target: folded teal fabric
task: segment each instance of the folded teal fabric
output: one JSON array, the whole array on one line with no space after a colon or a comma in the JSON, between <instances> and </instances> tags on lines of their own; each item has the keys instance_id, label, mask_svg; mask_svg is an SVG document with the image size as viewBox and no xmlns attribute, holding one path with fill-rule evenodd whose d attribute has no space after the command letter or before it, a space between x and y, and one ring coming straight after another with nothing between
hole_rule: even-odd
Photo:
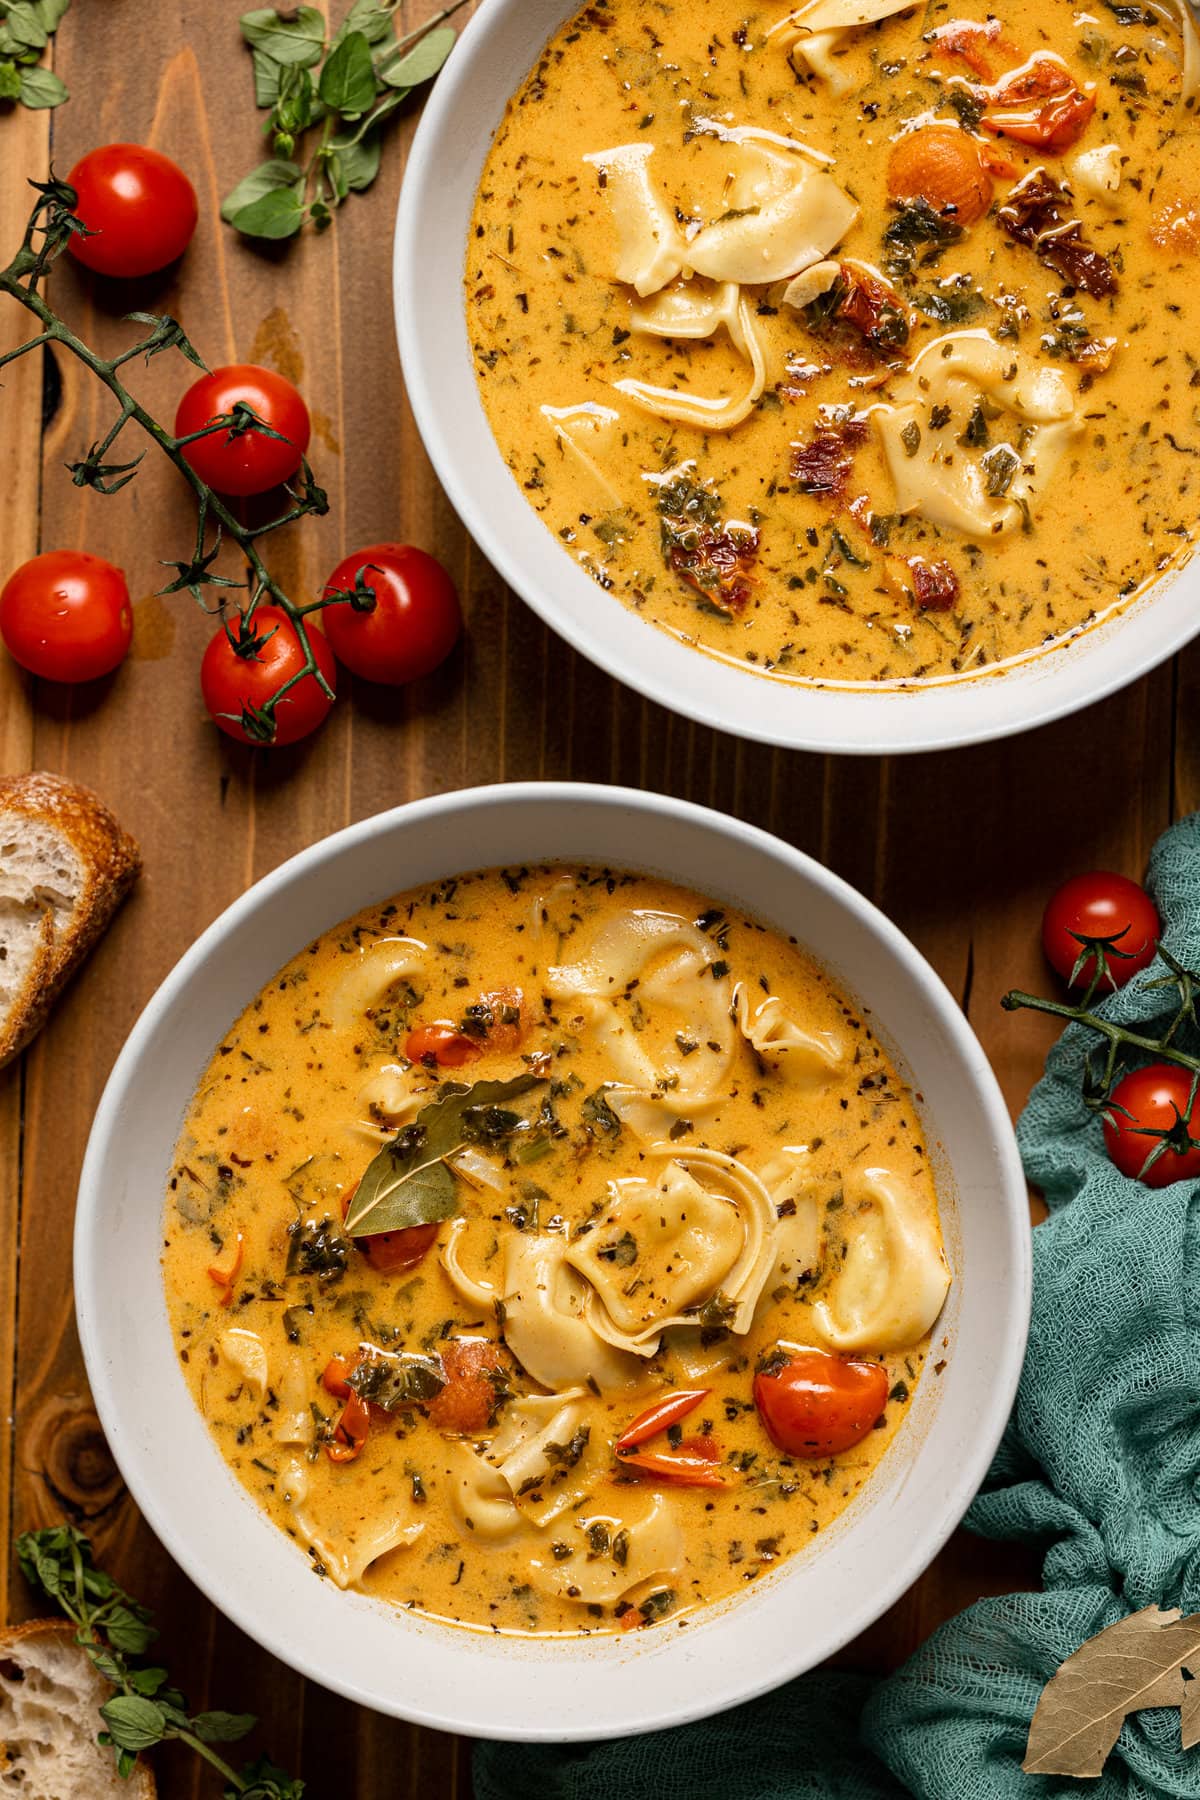
<instances>
[{"instance_id":1,"label":"folded teal fabric","mask_svg":"<svg viewBox=\"0 0 1200 1800\"><path fill-rule=\"evenodd\" d=\"M1181 1752L1179 1709L1147 1709L1128 1720L1099 1780L1025 1776L1020 1766L1036 1698L1058 1665L1099 1629L1150 1603L1200 1611L1200 1184L1183 1182L1155 1191L1120 1175L1105 1158L1100 1123L1080 1100L1080 1062L1094 1035L1071 1023L1054 1048L1017 1128L1026 1172L1048 1201L1050 1217L1034 1231L1033 1315L1028 1354L1005 1440L965 1523L981 1535L1044 1544L1043 1592L983 1600L938 1630L898 1672L883 1680L819 1671L747 1706L692 1726L603 1745L551 1746L480 1744L474 1764L477 1800L790 1800L1109 1800L1200 1800L1200 1750ZM1189 970L1200 970L1200 813L1175 824L1154 847L1148 882L1163 918L1165 947ZM1114 1020L1157 1036L1176 1012L1177 991L1149 985L1167 972L1159 960L1096 1008ZM1180 1034L1180 1046L1200 1051L1200 1028L1189 1022Z\"/></svg>"}]
</instances>

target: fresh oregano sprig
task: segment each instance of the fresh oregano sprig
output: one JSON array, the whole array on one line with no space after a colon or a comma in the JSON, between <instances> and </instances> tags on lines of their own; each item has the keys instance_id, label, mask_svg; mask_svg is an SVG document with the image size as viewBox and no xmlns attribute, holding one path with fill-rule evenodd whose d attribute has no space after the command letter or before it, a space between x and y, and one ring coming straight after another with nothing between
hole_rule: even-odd
<instances>
[{"instance_id":1,"label":"fresh oregano sprig","mask_svg":"<svg viewBox=\"0 0 1200 1800\"><path fill-rule=\"evenodd\" d=\"M246 236L278 240L295 236L307 220L321 230L348 194L369 188L380 168L383 126L413 91L437 75L455 42L456 32L444 24L467 0L456 0L412 33L397 39L392 23L400 0L354 0L335 32L328 38L326 17L314 7L260 8L244 14L239 23L252 54L256 104L270 110L264 129L271 141L272 157L253 170L230 193L221 207L222 217ZM303 158L296 151L316 127L320 131Z\"/></svg>"},{"instance_id":2,"label":"fresh oregano sprig","mask_svg":"<svg viewBox=\"0 0 1200 1800\"><path fill-rule=\"evenodd\" d=\"M34 111L56 107L70 97L66 85L54 71L36 65L70 5L71 0L0 0L0 102L17 102Z\"/></svg>"},{"instance_id":3,"label":"fresh oregano sprig","mask_svg":"<svg viewBox=\"0 0 1200 1800\"><path fill-rule=\"evenodd\" d=\"M114 1751L119 1775L128 1779L142 1754L162 1742L177 1741L188 1745L224 1778L223 1800L302 1800L306 1786L262 1757L235 1771L213 1747L241 1740L255 1726L255 1716L218 1711L190 1713L184 1696L170 1684L168 1670L142 1661L157 1636L149 1611L95 1565L90 1540L74 1527L66 1524L20 1535L15 1543L19 1564L28 1583L46 1595L76 1626L75 1639L97 1670L117 1692L98 1709L105 1727L97 1740Z\"/></svg>"},{"instance_id":4,"label":"fresh oregano sprig","mask_svg":"<svg viewBox=\"0 0 1200 1800\"><path fill-rule=\"evenodd\" d=\"M1083 997L1076 1005L1014 990L1003 995L1001 1003L1006 1010L1030 1009L1082 1025L1097 1034L1100 1041L1083 1054L1082 1095L1086 1107L1111 1121L1117 1113L1128 1119L1132 1115L1111 1097L1114 1089L1128 1068L1124 1053L1133 1051L1139 1059L1175 1064L1192 1076L1186 1113L1178 1112L1170 1128L1135 1127L1137 1134L1153 1141L1140 1177L1169 1149L1180 1155L1200 1145L1190 1134L1189 1122L1200 1079L1200 1055L1180 1047L1179 1037L1185 1033L1200 1042L1200 1024L1196 1009L1200 994L1200 973L1187 969L1159 942L1155 948L1168 973L1141 981L1144 990L1174 990L1178 1002L1166 1028L1156 1037L1130 1029L1100 1015L1093 1005L1102 986L1111 991L1116 985L1111 974L1111 959L1128 955L1118 948L1122 932L1113 937L1089 937L1073 932L1081 947L1072 975L1073 981L1094 956L1093 972Z\"/></svg>"},{"instance_id":5,"label":"fresh oregano sprig","mask_svg":"<svg viewBox=\"0 0 1200 1800\"><path fill-rule=\"evenodd\" d=\"M69 467L73 483L110 496L134 478L143 453L120 462L110 453L123 432L132 423L157 444L189 483L196 501L196 536L188 557L165 563L177 573L162 593L189 591L206 612L223 612L231 645L249 661L265 641L254 625L257 608L265 602L282 610L302 652L302 665L260 706L244 706L239 722L248 740L262 745L274 742L278 707L293 686L312 677L330 701L335 697L315 658L307 626L308 616L330 604L345 604L368 612L376 604L373 591L360 581L353 590L297 605L282 589L258 549L262 539L306 516L326 514L329 502L305 458L287 493L290 502L278 516L260 524L245 524L201 478L182 454L186 445L201 437L219 434L235 437L251 431L280 436L248 407L240 405L189 436L175 437L126 389L119 372L127 362L173 350L202 371L206 365L177 322L169 316L134 312L129 319L145 328L145 335L118 355L107 360L82 341L55 312L39 289L72 235L87 229L73 211L77 198L70 186L52 177L47 183L30 183L38 194L19 251L0 273L0 290L35 315L41 329L29 340L0 357L0 366L46 346L57 345L77 358L107 387L117 404L117 415L107 434ZM223 540L233 540L246 562L246 581L238 582L214 572ZM245 602L231 607L223 589L245 591Z\"/></svg>"}]
</instances>

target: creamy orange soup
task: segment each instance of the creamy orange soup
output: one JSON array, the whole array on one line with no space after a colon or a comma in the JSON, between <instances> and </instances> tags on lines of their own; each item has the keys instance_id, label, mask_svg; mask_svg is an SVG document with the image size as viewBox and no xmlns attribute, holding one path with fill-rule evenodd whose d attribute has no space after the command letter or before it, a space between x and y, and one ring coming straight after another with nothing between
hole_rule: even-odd
<instances>
[{"instance_id":1,"label":"creamy orange soup","mask_svg":"<svg viewBox=\"0 0 1200 1800\"><path fill-rule=\"evenodd\" d=\"M181 1133L166 1203L163 1268L172 1326L187 1384L232 1472L324 1578L458 1624L507 1632L557 1634L649 1627L736 1592L809 1542L859 1493L901 1425L949 1284L927 1151L912 1098L862 1016L794 941L693 894L638 875L553 867L479 873L400 896L332 929L286 965L233 1025L205 1071Z\"/></svg>"},{"instance_id":2,"label":"creamy orange soup","mask_svg":"<svg viewBox=\"0 0 1200 1800\"><path fill-rule=\"evenodd\" d=\"M466 305L483 406L521 492L600 589L701 650L787 681L908 684L984 673L1065 641L1125 604L1191 551L1200 451L1200 180L1195 116L1200 44L1184 1L1007 0L997 12L948 0L811 0L795 12L733 0L595 0L551 39L510 104L482 172L466 259Z\"/></svg>"}]
</instances>

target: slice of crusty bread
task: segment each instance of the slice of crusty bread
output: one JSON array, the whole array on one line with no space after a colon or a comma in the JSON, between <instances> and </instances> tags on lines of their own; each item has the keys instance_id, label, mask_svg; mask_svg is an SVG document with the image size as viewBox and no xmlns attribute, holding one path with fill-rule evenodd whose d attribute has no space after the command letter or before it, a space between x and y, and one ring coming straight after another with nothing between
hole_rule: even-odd
<instances>
[{"instance_id":1,"label":"slice of crusty bread","mask_svg":"<svg viewBox=\"0 0 1200 1800\"><path fill-rule=\"evenodd\" d=\"M129 1781L120 1779L112 1750L99 1745L95 1739L104 1726L97 1709L113 1692L74 1640L75 1627L65 1620L37 1621L0 1631L0 1759L0 1796L11 1793L23 1800L154 1800L155 1784L149 1769L140 1763Z\"/></svg>"},{"instance_id":2,"label":"slice of crusty bread","mask_svg":"<svg viewBox=\"0 0 1200 1800\"><path fill-rule=\"evenodd\" d=\"M102 934L141 867L137 846L95 794L85 787L50 773L0 777L0 1067L20 1052L39 1031L57 994Z\"/></svg>"}]
</instances>

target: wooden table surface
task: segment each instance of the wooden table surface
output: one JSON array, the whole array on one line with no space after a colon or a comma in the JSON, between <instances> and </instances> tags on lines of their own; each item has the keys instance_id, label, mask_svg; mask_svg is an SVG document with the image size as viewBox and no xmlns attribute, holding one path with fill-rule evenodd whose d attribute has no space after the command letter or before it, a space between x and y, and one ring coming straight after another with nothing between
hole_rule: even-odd
<instances>
[{"instance_id":1,"label":"wooden table surface","mask_svg":"<svg viewBox=\"0 0 1200 1800\"><path fill-rule=\"evenodd\" d=\"M314 418L313 464L333 503L328 517L271 540L289 592L307 597L345 552L366 541L409 539L439 554L458 580L468 619L467 641L438 675L408 691L356 688L347 675L332 719L310 744L272 753L246 751L216 733L200 707L197 661L212 627L187 595L158 598L160 558L182 556L192 540L190 499L174 470L152 450L135 482L113 499L72 487L63 464L104 433L111 415L100 386L73 362L27 358L6 370L0 400L0 577L41 548L84 547L125 567L136 605L133 655L112 680L78 692L31 682L0 656L0 769L48 768L93 785L142 844L146 874L98 952L27 1056L0 1076L0 1382L13 1401L0 1455L10 1533L68 1516L94 1534L100 1556L160 1615L166 1660L193 1702L256 1711L261 1745L324 1797L470 1796L467 1746L357 1709L297 1677L230 1626L170 1562L126 1495L91 1408L71 1307L71 1236L75 1186L93 1110L118 1049L149 994L197 934L246 887L295 851L351 821L418 796L484 782L532 778L614 781L689 797L763 826L823 860L878 903L936 965L979 1033L1014 1112L1022 1105L1052 1035L1044 1021L999 1010L1003 990L1044 980L1035 932L1045 894L1068 873L1097 864L1139 874L1156 834L1200 794L1200 655L1193 651L1103 704L1016 741L954 753L884 761L781 753L701 729L640 699L573 653L508 592L471 543L432 476L406 404L393 335L389 273L393 221L410 119L389 139L376 188L347 204L326 236L256 251L219 222L219 199L263 153L235 0L78 0L60 30L53 58L73 97L54 115L0 108L0 254L6 262L23 230L30 178L67 170L93 144L124 138L158 146L187 168L200 195L201 227L180 269L131 287L94 284L66 258L52 276L54 302L85 338L109 349L129 340L120 316L134 307L175 314L211 365L243 358L273 365L303 388ZM1037 1583L1030 1554L958 1535L918 1584L840 1661L884 1670L974 1597ZM189 371L164 355L131 382L168 422ZM165 1759L159 1770L167 1800L195 1800L218 1791L188 1759ZM31 1611L20 1573L0 1562L9 1617ZM0 299L0 350L28 335L18 307ZM430 16L430 0L413 0L399 12L406 28Z\"/></svg>"}]
</instances>

